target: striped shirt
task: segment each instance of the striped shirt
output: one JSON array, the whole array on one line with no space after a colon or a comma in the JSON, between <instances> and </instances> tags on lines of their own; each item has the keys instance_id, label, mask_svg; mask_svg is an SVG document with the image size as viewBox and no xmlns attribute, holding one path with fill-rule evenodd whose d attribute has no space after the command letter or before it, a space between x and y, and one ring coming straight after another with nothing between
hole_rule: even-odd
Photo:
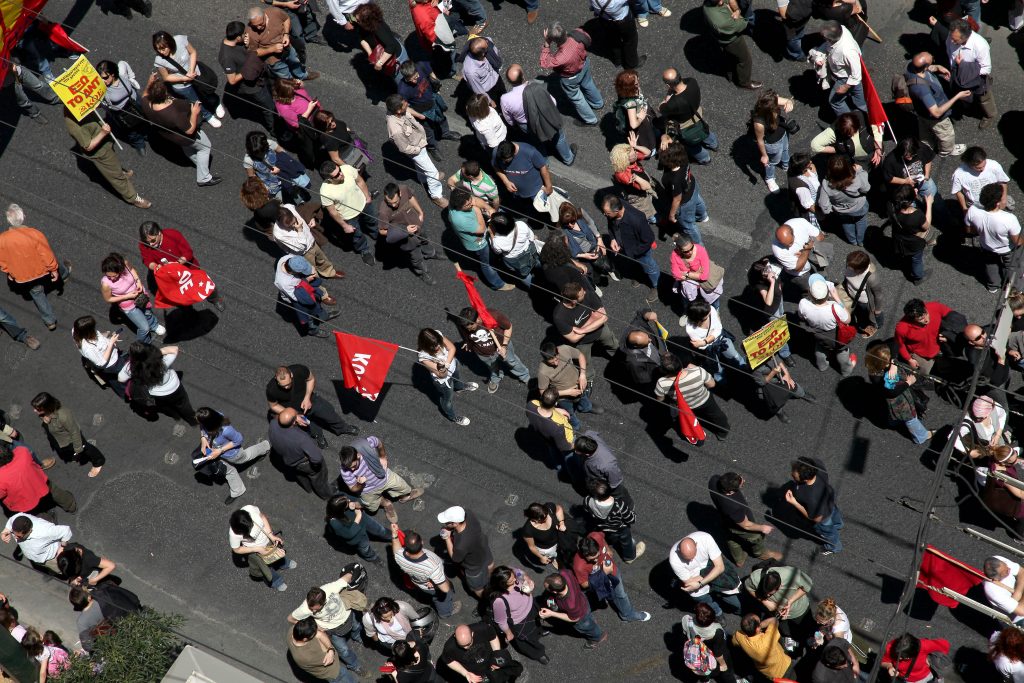
<instances>
[{"instance_id":1,"label":"striped shirt","mask_svg":"<svg viewBox=\"0 0 1024 683\"><path fill-rule=\"evenodd\" d=\"M359 477L365 477L366 480L361 493L368 493L376 491L384 487L387 482L387 470L385 470L385 478L378 477L371 469L368 464L365 457L361 457L357 469L353 471L343 468L341 470L341 476L345 484L350 487L357 484ZM375 436L369 436L366 440L371 448L379 448L381 442Z\"/></svg>"},{"instance_id":2,"label":"striped shirt","mask_svg":"<svg viewBox=\"0 0 1024 683\"><path fill-rule=\"evenodd\" d=\"M404 551L394 554L394 559L399 567L418 587L426 589L428 581L436 585L443 583L446 579L443 562L439 556L424 548L422 557L415 559L409 559Z\"/></svg>"},{"instance_id":3,"label":"striped shirt","mask_svg":"<svg viewBox=\"0 0 1024 683\"><path fill-rule=\"evenodd\" d=\"M679 388L687 405L692 409L702 405L710 398L710 393L705 384L711 378L707 371L702 368L694 366L687 366L685 375L679 379ZM662 399L671 392L675 393L673 387L675 377L663 377L656 382L655 392L656 396Z\"/></svg>"}]
</instances>

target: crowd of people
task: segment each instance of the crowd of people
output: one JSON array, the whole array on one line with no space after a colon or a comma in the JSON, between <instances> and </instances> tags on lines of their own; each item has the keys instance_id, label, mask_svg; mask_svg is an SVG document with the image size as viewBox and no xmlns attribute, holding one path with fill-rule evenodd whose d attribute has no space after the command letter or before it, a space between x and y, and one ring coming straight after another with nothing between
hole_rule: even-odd
<instances>
[{"instance_id":1,"label":"crowd of people","mask_svg":"<svg viewBox=\"0 0 1024 683\"><path fill-rule=\"evenodd\" d=\"M334 262L344 248L375 269L379 258L405 266L427 286L437 285L427 261L452 257L497 293L524 290L545 303L556 337L516 341L542 359L532 368L516 352L511 318L491 307L492 326L471 306L449 315L453 331L424 327L415 341L419 364L429 373L441 416L460 427L471 423L455 396L482 388L461 374L461 357L474 356L487 368L486 391L496 394L506 373L535 389L523 410L547 465L580 494L578 501L532 501L524 510L522 567L496 564L488 536L474 511L455 504L437 515L441 545L430 550L431 530L402 528L397 510L425 493L394 470L382 437L360 435L318 391L318 377L304 364L281 365L266 384L268 438L248 440L217 407L195 406L173 365L180 347L160 344L172 321L156 315L163 268L202 272L188 235L150 220L140 223L137 261L128 246L92 266L115 329L86 314L69 326L88 375L150 420L162 413L199 430L191 461L198 475L228 486L230 551L253 578L282 593L295 562L265 511L250 501L240 472L272 451L303 490L325 500L327 528L343 549L376 566L388 549L407 581L373 600L365 596L365 566L355 562L309 591L290 617L286 644L293 663L316 679L350 683L365 675L359 647L380 650L398 683L434 682L442 666L470 681L516 681L528 660L549 665L545 636L574 634L589 651L609 640L595 611L607 605L623 622L648 622L652 613L635 608L625 587L630 567L648 548L632 534L639 512L614 453L590 421L605 411L591 400L597 353L626 388L666 405L652 420L674 425L691 413L701 430L690 445L730 438L730 406L719 404L722 385L746 383L769 416L788 424L787 400L817 400L796 379L799 367L787 343L754 368L736 335L787 318L796 341L810 340L816 370L849 376L862 364L888 423L923 445L936 435L922 420L939 387L960 390L977 369L982 379L966 419L951 430L958 459L981 472L1016 473L1017 444L1008 425L1010 370L1024 368L1024 295L1016 290L1021 233L1003 166L953 128L953 113L987 129L998 119L989 43L981 33L977 1L939 0L930 19L934 46L898 66L895 100L916 122L892 142L870 117L865 66L861 47L870 34L864 0L777 0L786 56L814 70L833 121L803 150L796 150L792 100L754 78L751 0L704 0L702 15L737 88L751 91L750 146L769 194L789 191L791 211L746 273L739 317L721 309L726 255L700 233L710 215L696 175L721 144L698 81L683 64L662 68L663 98L644 96L655 80L638 48L651 15L672 15L658 0L591 0L595 31L547 21L536 67L505 62L480 0L410 0L409 14L365 0L328 0L324 17L310 0L270 0L227 24L217 58L225 85L184 33L153 32L153 71L143 84L130 64L112 57L95 63L107 89L98 118L62 117L77 150L125 202L149 210L113 144L114 135L140 154L178 149L195 167L197 193L224 180L211 171L211 135L229 115L260 123L228 152L245 171L239 195L253 230L279 254L273 283L282 315L304 336L325 337L340 307L327 286L347 276ZM707 482L722 533L696 529L673 544L667 558L684 616L680 655L696 678L724 683L783 678L820 683L858 680L869 658L835 599L811 600L814 577L767 546L774 526L756 520L739 473L728 471ZM57 458L41 456L6 419L0 432L0 499L9 515L1 537L37 568L67 579L81 632L72 653L90 651L108 623L142 607L114 574L115 563L72 541L72 527L52 523L53 506L74 514L77 499L47 477ZM911 298L887 339L882 262L865 250L871 209L888 221L893 259L915 286L929 278L928 254L939 238L974 243L988 293L1005 292L1014 317L1005 354L990 347L994 322L961 314L941 302ZM377 86L385 90L383 127L397 154L392 162L415 174L422 188L365 173L374 158L361 138L313 92L320 73L308 67L310 43L361 51ZM88 266L63 259L20 206L11 203L0 239L0 266L15 290L31 300L49 331L59 326L48 295L83 279ZM843 515L825 463L807 454L791 462L782 498L825 557L842 552ZM614 126L608 161L587 159L590 169L605 168L610 187L589 207L556 186L549 156L570 167L584 154L569 138L596 126L608 102ZM30 401L57 455L101 475L106 459L58 397L43 391ZM912 683L941 680L951 643L906 633L883 645L880 666ZM57 674L71 657L56 634L20 627L14 607L3 604L0 619L25 651L20 658L0 648L0 664L19 681L26 665ZM52 106L51 65L31 30L12 54L16 102L34 122L48 123L28 91ZM1024 574L1017 563L999 555L984 562L988 600L1009 615L1024 615ZM996 477L979 477L978 494L1016 539L1024 538L1024 492ZM463 139L449 126L448 82L478 144L447 178L442 143ZM1012 626L993 636L991 658L1002 675L1024 682L1024 641ZM605 308L602 289L630 279L646 303L625 326ZM443 245L416 195L419 188L441 212L456 247ZM0 307L0 324L13 340L37 351L41 342ZM597 50L623 69L610 84L595 83L590 64ZM655 309L661 303L680 314L678 343ZM437 619L451 621L455 633L431 656ZM960 159L950 179L932 176L936 157ZM564 102L528 74L550 70ZM201 298L224 313L224 297L211 283ZM333 457L323 431L352 439ZM1024 2L1010 1L1010 27L1024 22ZM527 25L537 22L544 8L527 1ZM667 265L655 257L659 240L671 245ZM573 133L558 104L580 121ZM870 340L861 358L851 350L857 340ZM726 628L726 611L739 615L738 628ZM851 245L837 261L837 240ZM411 22L416 40L402 40Z\"/></svg>"}]
</instances>

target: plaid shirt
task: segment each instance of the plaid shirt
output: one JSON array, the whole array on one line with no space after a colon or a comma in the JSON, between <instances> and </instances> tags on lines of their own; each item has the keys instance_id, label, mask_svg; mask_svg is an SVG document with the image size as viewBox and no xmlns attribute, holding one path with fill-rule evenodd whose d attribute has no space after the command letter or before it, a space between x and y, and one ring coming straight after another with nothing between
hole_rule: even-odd
<instances>
[{"instance_id":1,"label":"plaid shirt","mask_svg":"<svg viewBox=\"0 0 1024 683\"><path fill-rule=\"evenodd\" d=\"M556 53L552 54L548 44L544 44L540 57L541 68L550 69L563 78L569 78L579 73L584 67L587 56L586 48L579 42L570 36L566 40Z\"/></svg>"}]
</instances>

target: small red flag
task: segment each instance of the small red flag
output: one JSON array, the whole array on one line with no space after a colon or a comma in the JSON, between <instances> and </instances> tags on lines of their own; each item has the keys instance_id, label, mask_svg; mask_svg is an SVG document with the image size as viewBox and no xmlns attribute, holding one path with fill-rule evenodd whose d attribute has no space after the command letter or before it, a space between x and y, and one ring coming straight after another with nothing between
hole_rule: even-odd
<instances>
[{"instance_id":1,"label":"small red flag","mask_svg":"<svg viewBox=\"0 0 1024 683\"><path fill-rule=\"evenodd\" d=\"M216 287L208 275L203 270L186 266L175 262L162 265L154 274L157 285L156 295L154 301L155 306L162 309L192 305L206 300Z\"/></svg>"},{"instance_id":2,"label":"small red flag","mask_svg":"<svg viewBox=\"0 0 1024 683\"><path fill-rule=\"evenodd\" d=\"M461 270L456 271L456 277L464 283L470 303L479 317L479 322L486 328L490 330L496 329L499 325L484 303L475 286L476 278L467 274Z\"/></svg>"},{"instance_id":3,"label":"small red flag","mask_svg":"<svg viewBox=\"0 0 1024 683\"><path fill-rule=\"evenodd\" d=\"M47 36L49 40L58 46L75 53L87 53L89 50L69 36L66 31L61 25L39 17L37 24L38 29Z\"/></svg>"},{"instance_id":4,"label":"small red flag","mask_svg":"<svg viewBox=\"0 0 1024 683\"><path fill-rule=\"evenodd\" d=\"M868 109L867 114L867 119L870 125L881 127L888 123L888 118L873 82L865 64L861 57L862 79L864 94Z\"/></svg>"},{"instance_id":5,"label":"small red flag","mask_svg":"<svg viewBox=\"0 0 1024 683\"><path fill-rule=\"evenodd\" d=\"M970 589L984 581L982 572L976 568L960 561L931 545L927 545L918 574L917 587L929 589L929 594L933 601L940 605L955 608L961 603L939 592L940 588L947 587L961 594L967 594Z\"/></svg>"},{"instance_id":6,"label":"small red flag","mask_svg":"<svg viewBox=\"0 0 1024 683\"><path fill-rule=\"evenodd\" d=\"M335 336L345 387L356 390L360 395L372 401L376 400L382 388L394 357L399 347L395 344L335 331Z\"/></svg>"},{"instance_id":7,"label":"small red flag","mask_svg":"<svg viewBox=\"0 0 1024 683\"><path fill-rule=\"evenodd\" d=\"M680 429L682 436L693 445L703 442L706 438L706 434L702 426L697 420L695 415L688 405L679 388L679 381L683 371L681 371L675 380L675 387L677 406L679 413Z\"/></svg>"}]
</instances>

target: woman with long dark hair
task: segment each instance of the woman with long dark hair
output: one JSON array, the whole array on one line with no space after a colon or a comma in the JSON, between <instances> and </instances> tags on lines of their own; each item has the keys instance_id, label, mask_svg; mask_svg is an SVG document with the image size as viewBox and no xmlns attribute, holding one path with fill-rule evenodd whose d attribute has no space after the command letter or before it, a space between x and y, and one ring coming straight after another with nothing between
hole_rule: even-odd
<instances>
[{"instance_id":1,"label":"woman with long dark hair","mask_svg":"<svg viewBox=\"0 0 1024 683\"><path fill-rule=\"evenodd\" d=\"M123 401L126 397L124 383L118 379L119 373L127 361L127 355L121 354L116 345L120 338L118 333L101 333L97 331L95 318L91 316L83 316L75 320L72 329L72 337L88 370L103 384L109 386Z\"/></svg>"},{"instance_id":2,"label":"woman with long dark hair","mask_svg":"<svg viewBox=\"0 0 1024 683\"><path fill-rule=\"evenodd\" d=\"M152 45L155 53L154 66L161 80L169 85L175 96L193 102L199 102L203 110L201 115L212 127L219 128L223 123L219 120L226 116L226 111L221 103L216 87L217 79L214 73L201 69L195 48L190 44L186 35L173 36L165 31L158 31L152 35Z\"/></svg>"},{"instance_id":3,"label":"woman with long dark hair","mask_svg":"<svg viewBox=\"0 0 1024 683\"><path fill-rule=\"evenodd\" d=\"M101 271L103 275L100 282L103 299L110 304L116 304L122 313L135 328L138 341L147 344L151 343L154 335L163 336L167 331L152 312L152 301L144 283L135 268L127 263L123 254L111 253L101 262Z\"/></svg>"},{"instance_id":4,"label":"woman with long dark hair","mask_svg":"<svg viewBox=\"0 0 1024 683\"><path fill-rule=\"evenodd\" d=\"M785 317L784 303L782 295L782 287L779 275L775 270L776 266L771 257L763 257L752 264L748 272L748 282L752 291L751 301L754 307L758 309L764 314L758 323L758 327L773 320ZM787 366L792 367L796 364L791 357L791 351L787 342L778 352L779 356Z\"/></svg>"},{"instance_id":5,"label":"woman with long dark hair","mask_svg":"<svg viewBox=\"0 0 1024 683\"><path fill-rule=\"evenodd\" d=\"M127 62L116 63L109 60L102 60L96 64L96 70L106 87L106 92L103 97L102 104L105 114L104 120L112 127L114 133L118 138L127 142L141 156L145 156L148 124L140 109L142 89Z\"/></svg>"},{"instance_id":6,"label":"woman with long dark hair","mask_svg":"<svg viewBox=\"0 0 1024 683\"><path fill-rule=\"evenodd\" d=\"M269 442L265 439L247 447L243 447L244 436L231 425L231 421L222 414L208 407L201 407L194 414L200 428L200 441L199 452L211 461L219 459L226 465L225 478L229 488L229 497L225 500L225 504L230 504L245 493L246 489L237 468L269 453L271 447Z\"/></svg>"},{"instance_id":7,"label":"woman with long dark hair","mask_svg":"<svg viewBox=\"0 0 1024 683\"><path fill-rule=\"evenodd\" d=\"M564 511L561 505L535 502L530 504L523 512L526 521L520 531L520 535L536 563L542 566L549 565L558 570L559 531L565 531Z\"/></svg>"},{"instance_id":8,"label":"woman with long dark hair","mask_svg":"<svg viewBox=\"0 0 1024 683\"><path fill-rule=\"evenodd\" d=\"M824 214L834 214L841 226L848 242L856 246L863 246L867 228L867 218L868 208L867 195L870 189L870 185L867 174L859 164L855 164L846 155L834 154L828 161L825 181L821 185L818 197L818 206Z\"/></svg>"},{"instance_id":9,"label":"woman with long dark hair","mask_svg":"<svg viewBox=\"0 0 1024 683\"><path fill-rule=\"evenodd\" d=\"M128 394L131 401L151 409L161 409L173 418L182 420L191 426L198 426L195 414L186 391L175 371L170 368L180 352L178 346L168 346L160 348L136 341L130 345L128 363L122 368L118 376L119 380L128 384Z\"/></svg>"},{"instance_id":10,"label":"woman with long dark hair","mask_svg":"<svg viewBox=\"0 0 1024 683\"><path fill-rule=\"evenodd\" d=\"M479 385L475 382L465 382L460 379L455 345L439 331L431 328L422 328L417 339L418 360L431 374L438 392L439 407L446 418L457 425L466 426L470 424L470 418L456 414L454 406L454 394L457 392L478 390Z\"/></svg>"},{"instance_id":11,"label":"woman with long dark hair","mask_svg":"<svg viewBox=\"0 0 1024 683\"><path fill-rule=\"evenodd\" d=\"M934 652L948 655L950 651L950 643L944 639L920 639L908 632L888 642L881 663L887 670L890 676L895 681L898 675L907 683L925 683L937 679L928 662L928 655Z\"/></svg>"},{"instance_id":12,"label":"woman with long dark hair","mask_svg":"<svg viewBox=\"0 0 1024 683\"><path fill-rule=\"evenodd\" d=\"M269 139L263 131L251 131L245 137L246 160L246 170L262 181L269 195L276 199L284 199L291 203L308 200L310 196L306 190L311 184L310 178L302 164L288 154L278 145L271 146Z\"/></svg>"},{"instance_id":13,"label":"woman with long dark hair","mask_svg":"<svg viewBox=\"0 0 1024 683\"><path fill-rule=\"evenodd\" d=\"M541 628L538 619L538 611L532 595L535 585L521 569L500 565L492 571L484 597L484 603L491 605L494 622L504 634L509 643L522 655L546 665L550 662L543 645L540 641Z\"/></svg>"},{"instance_id":14,"label":"woman with long dark hair","mask_svg":"<svg viewBox=\"0 0 1024 683\"><path fill-rule=\"evenodd\" d=\"M285 127L280 138L282 143L286 143L297 156L305 168L313 168L316 164L316 154L318 146L317 135L311 124L311 118L320 107L320 100L312 98L303 85L302 81L291 79L277 79L273 81L272 94L276 107Z\"/></svg>"},{"instance_id":15,"label":"woman with long dark hair","mask_svg":"<svg viewBox=\"0 0 1024 683\"><path fill-rule=\"evenodd\" d=\"M767 89L758 98L752 111L750 120L756 144L760 153L760 162L764 169L765 183L771 193L779 192L780 188L775 178L775 167L777 166L785 172L788 168L790 156L788 131L784 124L783 114L792 111L794 101L780 96L775 90Z\"/></svg>"},{"instance_id":16,"label":"woman with long dark hair","mask_svg":"<svg viewBox=\"0 0 1024 683\"><path fill-rule=\"evenodd\" d=\"M565 284L572 282L577 283L586 290L596 292L600 297L603 293L594 283L588 267L573 257L565 236L557 232L552 231L546 238L540 254L541 269L549 291L557 293L562 291Z\"/></svg>"}]
</instances>

